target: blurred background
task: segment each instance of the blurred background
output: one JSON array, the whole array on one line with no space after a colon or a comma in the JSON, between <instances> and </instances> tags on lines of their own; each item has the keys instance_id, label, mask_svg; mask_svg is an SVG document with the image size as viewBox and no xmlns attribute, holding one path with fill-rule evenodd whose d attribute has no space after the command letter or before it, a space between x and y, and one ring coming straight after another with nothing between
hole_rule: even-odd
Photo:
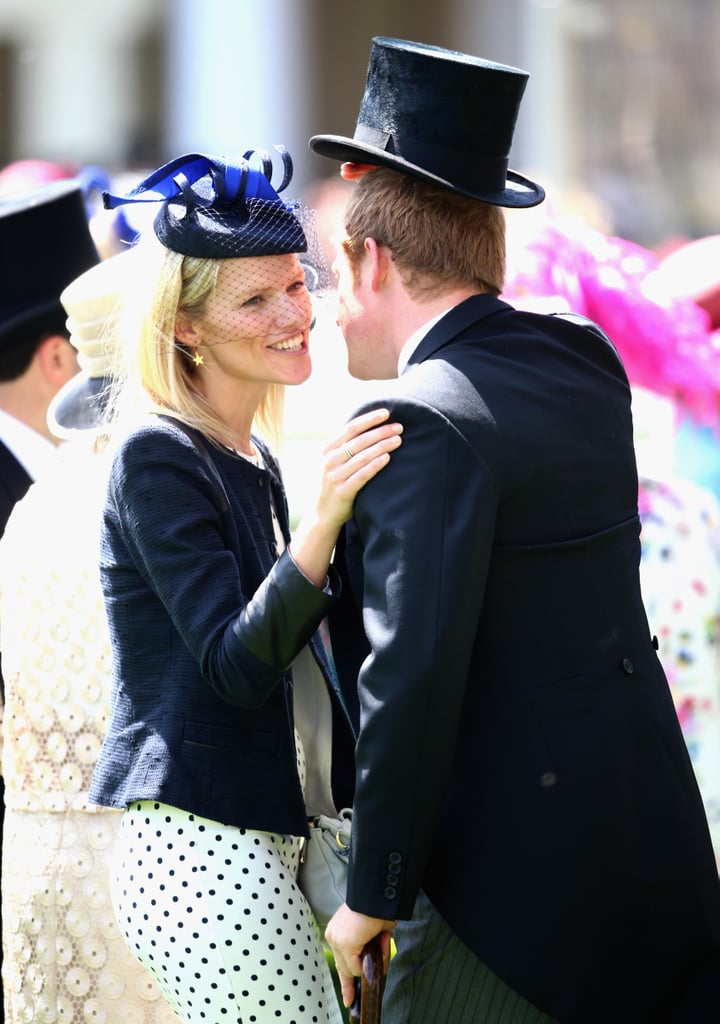
<instances>
[{"instance_id":1,"label":"blurred background","mask_svg":"<svg viewBox=\"0 0 720 1024\"><path fill-rule=\"evenodd\" d=\"M714 116L720 94L720 4L715 0L446 0L365 0L360 4L341 0L83 0L2 0L0 7L0 165L28 157L100 165L113 172L156 165L184 151L233 154L252 145L286 144L296 160L296 183L302 187L337 170L307 150L307 138L316 132L352 134L362 91L371 37L384 34L445 46L525 68L532 74L518 125L511 165L539 178L557 195L579 204L590 196L599 216L618 234L653 247L674 236L696 237L720 229L715 183L720 159L720 125Z\"/></svg>"}]
</instances>

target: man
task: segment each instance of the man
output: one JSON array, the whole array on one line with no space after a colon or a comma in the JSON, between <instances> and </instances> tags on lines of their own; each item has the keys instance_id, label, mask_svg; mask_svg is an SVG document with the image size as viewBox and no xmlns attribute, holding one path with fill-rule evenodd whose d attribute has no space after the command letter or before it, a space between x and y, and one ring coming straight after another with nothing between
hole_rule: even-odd
<instances>
[{"instance_id":1,"label":"man","mask_svg":"<svg viewBox=\"0 0 720 1024\"><path fill-rule=\"evenodd\" d=\"M64 310L60 302L60 292L75 277L99 260L89 229L81 187L75 181L65 181L0 198L0 244L3 254L3 283L0 300L0 536L12 508L54 456L56 444L45 419L53 395L77 372L77 361L66 330Z\"/></svg>"},{"instance_id":2,"label":"man","mask_svg":"<svg viewBox=\"0 0 720 1024\"><path fill-rule=\"evenodd\" d=\"M346 578L344 601L331 625L338 668L350 695L357 675L360 725L348 898L327 928L347 1003L365 944L376 935L397 939L384 997L383 1024L483 1024L694 1022L713 1019L720 1004L720 888L703 808L643 607L638 579L639 526L629 387L620 359L606 336L587 320L520 313L499 299L504 276L504 207L530 207L543 200L542 187L506 168L526 73L439 48L376 37L355 137L315 136L309 145L318 154L343 161L343 176L357 179L345 213L345 236L338 253L339 318L353 376L398 380L382 387L377 398L404 426L404 443L391 465L359 494L337 558Z\"/></svg>"}]
</instances>

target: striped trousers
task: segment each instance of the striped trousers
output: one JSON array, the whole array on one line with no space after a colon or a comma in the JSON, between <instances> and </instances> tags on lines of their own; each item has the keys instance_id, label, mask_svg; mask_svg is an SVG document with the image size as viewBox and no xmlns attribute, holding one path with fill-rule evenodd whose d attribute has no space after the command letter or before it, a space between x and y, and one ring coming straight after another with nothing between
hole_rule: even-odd
<instances>
[{"instance_id":1,"label":"striped trousers","mask_svg":"<svg viewBox=\"0 0 720 1024\"><path fill-rule=\"evenodd\" d=\"M399 922L394 933L397 952L390 965L383 998L382 1017L383 1024L507 1024L554 1024L553 1019L539 1010L510 988L473 954L450 929L422 891L417 900L412 920Z\"/></svg>"}]
</instances>

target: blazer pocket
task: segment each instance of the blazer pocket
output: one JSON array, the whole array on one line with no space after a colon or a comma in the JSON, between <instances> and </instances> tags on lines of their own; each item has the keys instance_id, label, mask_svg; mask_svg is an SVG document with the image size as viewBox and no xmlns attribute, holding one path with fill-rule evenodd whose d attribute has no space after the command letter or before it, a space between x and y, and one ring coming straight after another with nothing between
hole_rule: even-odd
<instances>
[{"instance_id":1,"label":"blazer pocket","mask_svg":"<svg viewBox=\"0 0 720 1024\"><path fill-rule=\"evenodd\" d=\"M199 722L186 721L184 725L183 744L190 746L226 751L236 756L262 756L270 758L278 757L279 739L275 733L265 730L256 730L240 729Z\"/></svg>"}]
</instances>

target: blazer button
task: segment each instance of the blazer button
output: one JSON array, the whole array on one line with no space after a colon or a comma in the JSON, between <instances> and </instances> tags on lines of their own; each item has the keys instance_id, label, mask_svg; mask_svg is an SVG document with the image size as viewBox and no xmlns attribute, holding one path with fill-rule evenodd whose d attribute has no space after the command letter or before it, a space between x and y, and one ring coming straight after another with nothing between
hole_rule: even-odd
<instances>
[{"instance_id":1,"label":"blazer button","mask_svg":"<svg viewBox=\"0 0 720 1024\"><path fill-rule=\"evenodd\" d=\"M399 880L399 876L392 874L388 874L386 877L386 882L388 886L396 886Z\"/></svg>"},{"instance_id":2,"label":"blazer button","mask_svg":"<svg viewBox=\"0 0 720 1024\"><path fill-rule=\"evenodd\" d=\"M398 852L391 852L388 856L388 860L389 864L396 866L402 862L402 855Z\"/></svg>"},{"instance_id":3,"label":"blazer button","mask_svg":"<svg viewBox=\"0 0 720 1024\"><path fill-rule=\"evenodd\" d=\"M395 899L397 895L396 888L391 886L387 886L384 890L383 894L386 899L391 900Z\"/></svg>"},{"instance_id":4,"label":"blazer button","mask_svg":"<svg viewBox=\"0 0 720 1024\"><path fill-rule=\"evenodd\" d=\"M624 658L622 661L622 669L628 674L634 674L634 666L632 662L629 658Z\"/></svg>"}]
</instances>

